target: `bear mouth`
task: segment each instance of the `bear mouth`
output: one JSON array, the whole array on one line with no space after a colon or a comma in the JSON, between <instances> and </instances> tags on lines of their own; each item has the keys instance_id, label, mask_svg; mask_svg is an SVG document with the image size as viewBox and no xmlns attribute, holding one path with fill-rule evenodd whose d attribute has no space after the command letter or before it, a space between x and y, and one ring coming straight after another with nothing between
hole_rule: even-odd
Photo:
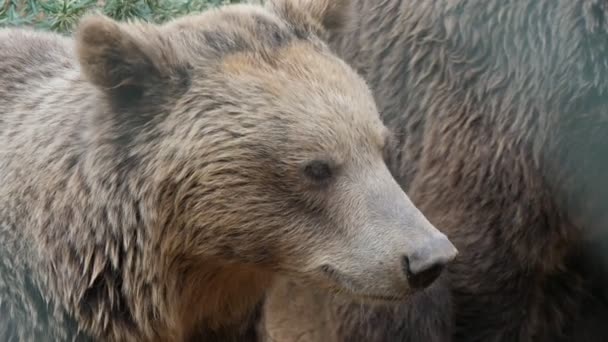
<instances>
[{"instance_id":1,"label":"bear mouth","mask_svg":"<svg viewBox=\"0 0 608 342\"><path fill-rule=\"evenodd\" d=\"M369 293L361 289L363 286L358 286L356 281L345 275L339 272L332 267L324 264L320 269L327 280L329 280L328 288L336 295L342 297L347 296L357 298L364 302L391 302L389 303L401 302L409 298L409 293L404 293L401 295L393 295Z\"/></svg>"},{"instance_id":2,"label":"bear mouth","mask_svg":"<svg viewBox=\"0 0 608 342\"><path fill-rule=\"evenodd\" d=\"M329 287L330 290L335 296L344 298L346 297L357 300L363 303L374 304L382 304L387 303L392 304L406 301L409 299L409 295L404 295L400 296L396 295L387 295L368 293L355 291L337 284Z\"/></svg>"},{"instance_id":3,"label":"bear mouth","mask_svg":"<svg viewBox=\"0 0 608 342\"><path fill-rule=\"evenodd\" d=\"M401 302L407 300L407 296L389 296L385 295L367 294L358 294L357 296L367 301L370 300L376 302L376 301L381 302Z\"/></svg>"}]
</instances>

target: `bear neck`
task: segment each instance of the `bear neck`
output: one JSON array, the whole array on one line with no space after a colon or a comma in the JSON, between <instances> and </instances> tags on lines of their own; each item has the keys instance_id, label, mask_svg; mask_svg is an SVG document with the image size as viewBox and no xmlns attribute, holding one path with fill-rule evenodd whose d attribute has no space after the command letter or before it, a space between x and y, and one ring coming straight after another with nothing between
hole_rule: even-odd
<instances>
[{"instance_id":1,"label":"bear neck","mask_svg":"<svg viewBox=\"0 0 608 342\"><path fill-rule=\"evenodd\" d=\"M272 283L272 274L243 265L224 265L211 260L199 264L196 268L191 266L187 272L177 272L171 277L174 282L168 295L171 305L171 317L177 318L174 335L180 340L188 340L211 336L240 336L252 324L265 293Z\"/></svg>"},{"instance_id":2,"label":"bear neck","mask_svg":"<svg viewBox=\"0 0 608 342\"><path fill-rule=\"evenodd\" d=\"M97 200L93 201L85 208L74 208L74 212L88 212L88 227L95 227L97 238L92 235L83 251L82 263L80 267L91 285L74 293L91 293L91 288L105 290L94 295L95 302L108 302L116 305L99 306L104 312L95 317L91 313L89 325L96 331L103 331L102 335L121 339L126 331L146 340L187 340L201 336L225 335L227 330L239 334L250 319L272 281L272 276L269 271L249 265L221 263L217 258L183 254L184 245L190 242L184 240L183 227L174 220L176 213L172 211L174 198L164 193L169 190L150 179L154 177L141 171L147 169L144 163L129 170L123 166L135 162L127 158L103 158L99 153L84 171L82 177ZM77 308L88 306L92 295L74 298L77 305L76 311L82 316L82 310ZM119 172L109 172L108 175L120 175L110 178L105 177L96 170L123 170ZM95 241L106 241L102 247ZM75 194L69 194L66 198L74 198ZM126 326L130 329L119 328Z\"/></svg>"}]
</instances>

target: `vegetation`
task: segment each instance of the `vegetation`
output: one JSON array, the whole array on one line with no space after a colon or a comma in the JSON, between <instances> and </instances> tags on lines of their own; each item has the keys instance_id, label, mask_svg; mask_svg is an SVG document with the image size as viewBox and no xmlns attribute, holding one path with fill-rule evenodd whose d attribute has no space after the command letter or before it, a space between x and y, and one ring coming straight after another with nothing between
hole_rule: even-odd
<instances>
[{"instance_id":1,"label":"vegetation","mask_svg":"<svg viewBox=\"0 0 608 342\"><path fill-rule=\"evenodd\" d=\"M202 11L208 8L229 3L246 2L242 0L0 0L0 27L13 26L29 26L58 32L66 34L71 32L80 17L86 13L93 12L102 13L117 20L140 19L152 22L160 23L172 18L189 13Z\"/></svg>"}]
</instances>

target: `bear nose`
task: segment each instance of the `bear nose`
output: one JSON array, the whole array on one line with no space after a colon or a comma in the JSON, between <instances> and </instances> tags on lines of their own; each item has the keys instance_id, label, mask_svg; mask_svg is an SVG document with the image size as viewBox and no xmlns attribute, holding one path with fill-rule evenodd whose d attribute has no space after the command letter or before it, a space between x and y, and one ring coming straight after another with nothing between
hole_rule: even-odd
<instances>
[{"instance_id":1,"label":"bear nose","mask_svg":"<svg viewBox=\"0 0 608 342\"><path fill-rule=\"evenodd\" d=\"M439 276L447 264L453 260L458 253L456 249L446 237L442 237L434 238L428 242L422 244L414 251L403 257L403 269L407 277L410 287L416 289L422 289L427 287L433 283Z\"/></svg>"}]
</instances>

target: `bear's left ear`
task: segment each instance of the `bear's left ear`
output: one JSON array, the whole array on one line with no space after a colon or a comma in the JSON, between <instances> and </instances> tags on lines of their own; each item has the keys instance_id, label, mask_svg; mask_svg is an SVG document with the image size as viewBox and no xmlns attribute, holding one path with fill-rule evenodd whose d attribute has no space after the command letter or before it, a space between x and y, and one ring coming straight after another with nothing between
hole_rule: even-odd
<instances>
[{"instance_id":1,"label":"bear's left ear","mask_svg":"<svg viewBox=\"0 0 608 342\"><path fill-rule=\"evenodd\" d=\"M351 8L352 0L269 0L269 6L273 11L295 26L307 26L314 25L317 29L320 28L324 30L337 30L347 26L347 21L352 15Z\"/></svg>"},{"instance_id":2,"label":"bear's left ear","mask_svg":"<svg viewBox=\"0 0 608 342\"><path fill-rule=\"evenodd\" d=\"M122 24L102 15L94 15L83 18L77 28L76 37L77 53L82 73L88 81L105 91L119 91L123 88L142 90L148 85L154 85L158 86L158 82L169 77L177 59L173 54L173 49L164 42L160 34L155 27L144 24Z\"/></svg>"}]
</instances>

